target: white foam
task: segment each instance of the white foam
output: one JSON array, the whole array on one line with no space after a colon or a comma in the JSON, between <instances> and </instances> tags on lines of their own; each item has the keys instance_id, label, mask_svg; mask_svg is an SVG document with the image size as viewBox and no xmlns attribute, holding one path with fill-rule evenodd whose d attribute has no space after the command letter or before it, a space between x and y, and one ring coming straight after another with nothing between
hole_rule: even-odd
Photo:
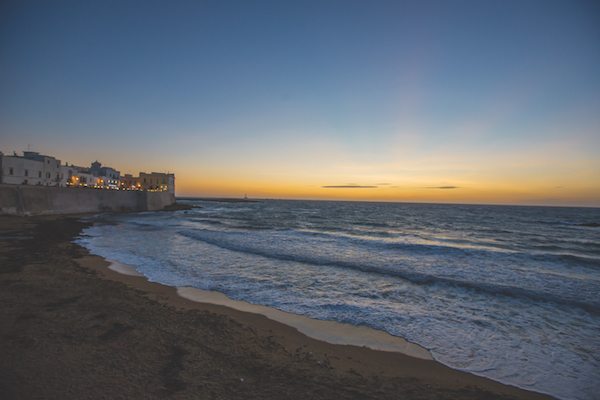
<instances>
[{"instance_id":1,"label":"white foam","mask_svg":"<svg viewBox=\"0 0 600 400\"><path fill-rule=\"evenodd\" d=\"M427 349L390 334L364 326L357 326L350 324L308 318L308 317L285 312L273 308L230 299L221 293L189 287L178 287L177 292L180 296L193 301L224 306L241 311L263 315L270 319L295 328L302 333L312 338L334 344L362 346L376 350L397 352L421 359L434 360Z\"/></svg>"},{"instance_id":2,"label":"white foam","mask_svg":"<svg viewBox=\"0 0 600 400\"><path fill-rule=\"evenodd\" d=\"M189 287L177 287L177 295L192 301L224 306L240 311L263 315L270 319L295 328L300 332L314 339L323 341L333 344L351 345L360 346L382 351L397 352L417 358L429 360L434 360L427 349L385 332L364 326L360 326L332 321L320 320L290 313L266 306L256 305L243 301L229 299L225 294ZM139 273L133 265L126 264L106 259L111 263L108 268L123 275L146 277Z\"/></svg>"},{"instance_id":3,"label":"white foam","mask_svg":"<svg viewBox=\"0 0 600 400\"><path fill-rule=\"evenodd\" d=\"M134 266L132 265L120 263L112 260L111 260L106 259L111 263L108 268L114 271L124 275L143 277L144 277L144 275L138 272Z\"/></svg>"}]
</instances>

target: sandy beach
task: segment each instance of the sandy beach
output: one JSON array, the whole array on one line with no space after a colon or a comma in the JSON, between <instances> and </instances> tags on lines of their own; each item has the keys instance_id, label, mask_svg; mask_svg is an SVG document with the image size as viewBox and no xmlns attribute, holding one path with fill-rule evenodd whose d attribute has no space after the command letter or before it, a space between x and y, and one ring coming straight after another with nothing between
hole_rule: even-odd
<instances>
[{"instance_id":1,"label":"sandy beach","mask_svg":"<svg viewBox=\"0 0 600 400\"><path fill-rule=\"evenodd\" d=\"M0 301L2 305L0 328L0 394L7 399L117 399L121 398L232 399L546 399L550 397L508 386L446 367L439 363L400 354L347 345L335 345L309 338L293 328L259 315L216 305L194 302L177 295L177 289L149 282L143 277L123 275L108 269L109 262L72 242L86 225L77 216L29 217L0 216Z\"/></svg>"}]
</instances>

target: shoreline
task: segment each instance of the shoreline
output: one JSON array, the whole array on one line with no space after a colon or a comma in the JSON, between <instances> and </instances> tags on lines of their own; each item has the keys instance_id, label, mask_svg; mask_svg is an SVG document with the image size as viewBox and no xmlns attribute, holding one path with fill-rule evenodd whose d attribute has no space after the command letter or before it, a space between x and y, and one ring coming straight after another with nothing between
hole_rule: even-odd
<instances>
[{"instance_id":1,"label":"shoreline","mask_svg":"<svg viewBox=\"0 0 600 400\"><path fill-rule=\"evenodd\" d=\"M304 316L282 311L268 306L257 305L244 301L234 300L219 292L199 289L187 286L185 287L175 287L178 296L196 303L217 305L243 312L262 315L271 320L296 329L301 333L311 338L333 344L350 345L369 348L375 350L394 352L425 360L434 360L429 350L383 331L367 327L332 321L314 319ZM149 279L137 271L135 266L105 259L109 264L108 269L124 275Z\"/></svg>"},{"instance_id":2,"label":"shoreline","mask_svg":"<svg viewBox=\"0 0 600 400\"><path fill-rule=\"evenodd\" d=\"M0 392L12 394L12 398L76 398L90 395L159 398L167 396L174 398L202 397L209 398L396 398L400 397L481 399L488 398L551 399L546 395L530 392L446 367L437 361L420 359L401 354L350 345L332 344L306 336L293 327L271 320L265 316L220 305L192 301L178 294L178 289L147 281L145 277L126 275L109 269L110 262L71 242L88 223L80 221L77 216L31 217L4 217L0 218L1 302L6 305L0 333Z\"/></svg>"}]
</instances>

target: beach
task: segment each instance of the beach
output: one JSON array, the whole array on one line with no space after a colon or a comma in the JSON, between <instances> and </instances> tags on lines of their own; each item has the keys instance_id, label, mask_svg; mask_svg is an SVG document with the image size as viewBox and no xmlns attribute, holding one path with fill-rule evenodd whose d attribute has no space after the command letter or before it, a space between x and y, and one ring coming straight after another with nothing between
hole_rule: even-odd
<instances>
[{"instance_id":1,"label":"beach","mask_svg":"<svg viewBox=\"0 0 600 400\"><path fill-rule=\"evenodd\" d=\"M21 217L0 216L0 300L3 306L0 328L0 390L4 398L17 399L143 398L206 399L254 398L265 399L321 398L352 399L374 398L379 399L544 399L550 397L509 386L449 368L435 361L356 346L332 344L309 338L295 329L262 316L216 305L194 302L177 295L177 288L149 282L143 277L124 275L108 269L109 262L72 242L91 223L74 216Z\"/></svg>"}]
</instances>

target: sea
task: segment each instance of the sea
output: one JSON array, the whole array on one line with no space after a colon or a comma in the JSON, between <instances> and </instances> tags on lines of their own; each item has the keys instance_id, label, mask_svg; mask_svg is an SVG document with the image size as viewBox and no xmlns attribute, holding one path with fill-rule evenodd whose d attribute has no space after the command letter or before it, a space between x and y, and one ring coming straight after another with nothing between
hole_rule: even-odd
<instances>
[{"instance_id":1,"label":"sea","mask_svg":"<svg viewBox=\"0 0 600 400\"><path fill-rule=\"evenodd\" d=\"M450 367L560 399L600 399L600 217L600 208L584 208L315 201L266 200L257 202L228 203L208 201L179 201L203 207L187 211L108 214L90 217L93 222L75 241L97 255L133 266L151 281L178 287L186 286L223 293L230 298L313 318L367 326L397 336L428 349L436 360Z\"/></svg>"}]
</instances>

